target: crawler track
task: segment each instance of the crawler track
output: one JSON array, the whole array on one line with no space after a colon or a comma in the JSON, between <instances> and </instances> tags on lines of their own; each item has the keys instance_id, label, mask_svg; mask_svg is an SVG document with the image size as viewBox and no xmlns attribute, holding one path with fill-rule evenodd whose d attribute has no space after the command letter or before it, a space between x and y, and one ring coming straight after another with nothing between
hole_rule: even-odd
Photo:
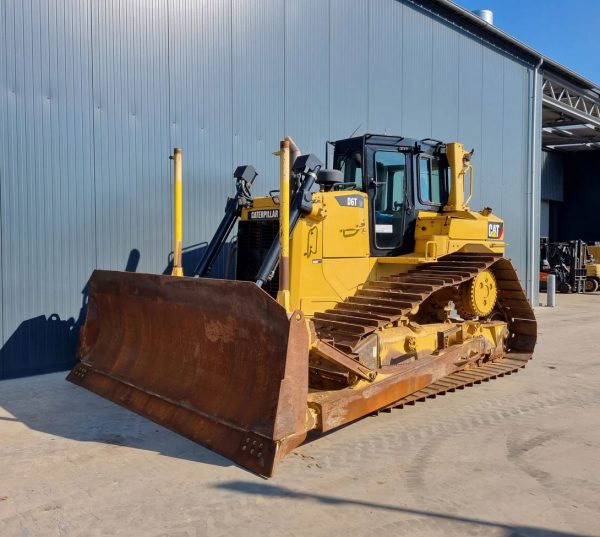
<instances>
[{"instance_id":1,"label":"crawler track","mask_svg":"<svg viewBox=\"0 0 600 537\"><path fill-rule=\"evenodd\" d=\"M506 358L500 361L482 365L482 366L460 371L447 376L425 388L414 393L381 410L382 411L388 411L394 408L402 409L406 405L412 405L417 402L421 402L454 392L458 389L462 389L516 373L525 366L532 355L512 353L510 358Z\"/></svg>"},{"instance_id":2,"label":"crawler track","mask_svg":"<svg viewBox=\"0 0 600 537\"><path fill-rule=\"evenodd\" d=\"M522 288L513 265L509 260L490 254L468 253L449 254L434 263L424 264L411 271L368 283L354 295L332 309L316 314L313 320L318 336L357 360L357 350L366 336L408 314L435 293L445 288L456 286L474 277L483 270L490 269L494 274L498 287L498 305L508 323L509 337L506 343L506 352L502 359L476 367L456 372L395 403L390 407L399 407L513 373L524 367L531 357L535 346L537 331L535 316Z\"/></svg>"}]
</instances>

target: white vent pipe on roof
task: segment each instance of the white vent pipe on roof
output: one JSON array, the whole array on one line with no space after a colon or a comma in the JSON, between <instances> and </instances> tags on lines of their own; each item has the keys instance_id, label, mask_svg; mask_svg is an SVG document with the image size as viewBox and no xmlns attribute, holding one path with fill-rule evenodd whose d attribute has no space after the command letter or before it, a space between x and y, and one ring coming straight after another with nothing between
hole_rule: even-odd
<instances>
[{"instance_id":1,"label":"white vent pipe on roof","mask_svg":"<svg viewBox=\"0 0 600 537\"><path fill-rule=\"evenodd\" d=\"M493 25L493 11L486 9L482 9L480 10L474 10L473 13L480 18L486 22L491 25Z\"/></svg>"}]
</instances>

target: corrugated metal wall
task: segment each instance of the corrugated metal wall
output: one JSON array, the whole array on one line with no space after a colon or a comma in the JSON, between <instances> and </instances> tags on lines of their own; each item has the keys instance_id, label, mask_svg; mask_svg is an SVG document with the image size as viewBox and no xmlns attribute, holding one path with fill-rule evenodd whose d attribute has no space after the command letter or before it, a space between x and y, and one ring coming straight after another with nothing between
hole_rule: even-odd
<instances>
[{"instance_id":1,"label":"corrugated metal wall","mask_svg":"<svg viewBox=\"0 0 600 537\"><path fill-rule=\"evenodd\" d=\"M2 130L0 156L0 195L2 320L1 375L11 376L66 367L72 359L70 355L77 336L76 323L82 303L82 291L91 270L97 263L96 244L99 235L95 220L96 201L95 180L94 116L90 2L2 1L0 5L0 126Z\"/></svg>"},{"instance_id":2,"label":"corrugated metal wall","mask_svg":"<svg viewBox=\"0 0 600 537\"><path fill-rule=\"evenodd\" d=\"M226 195L231 192L234 165L252 162L260 172L257 187L261 194L276 186L277 160L271 155L283 135L291 134L303 149L324 157L324 141L369 131L461 141L475 149L476 184L472 206L490 205L507 220L509 252L524 275L526 255L526 189L530 67L416 7L410 0L133 0L57 0L53 2L6 0L0 3L0 235L1 261L0 378L64 368L72 361L86 279L94 267L160 272L166 270L170 248L170 152L174 146L184 147L186 245L192 246L185 259L192 263L220 220Z\"/></svg>"},{"instance_id":3,"label":"corrugated metal wall","mask_svg":"<svg viewBox=\"0 0 600 537\"><path fill-rule=\"evenodd\" d=\"M541 199L544 200L562 202L564 198L565 164L564 166L567 155L555 152L542 151L541 168Z\"/></svg>"}]
</instances>

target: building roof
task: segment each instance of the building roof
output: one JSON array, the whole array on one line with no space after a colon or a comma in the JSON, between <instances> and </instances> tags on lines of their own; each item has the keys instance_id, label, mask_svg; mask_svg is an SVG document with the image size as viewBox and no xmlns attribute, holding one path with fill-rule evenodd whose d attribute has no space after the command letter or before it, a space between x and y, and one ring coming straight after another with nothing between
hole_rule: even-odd
<instances>
[{"instance_id":1,"label":"building roof","mask_svg":"<svg viewBox=\"0 0 600 537\"><path fill-rule=\"evenodd\" d=\"M497 47L519 59L535 66L540 66L543 73L542 92L542 145L545 149L564 151L600 150L600 86L565 66L546 56L481 18L472 12L449 0L408 0L460 29L476 36L492 46Z\"/></svg>"},{"instance_id":2,"label":"building roof","mask_svg":"<svg viewBox=\"0 0 600 537\"><path fill-rule=\"evenodd\" d=\"M450 0L408 0L421 6L434 8L437 13L450 15L455 21L461 22L470 27L479 29L481 34L488 35L491 39L502 42L510 48L520 52L524 56L528 57L536 64L543 60L544 69L548 69L571 82L576 84L579 88L593 93L596 98L600 99L600 86L576 72L548 57L495 26L488 23L470 11Z\"/></svg>"}]
</instances>

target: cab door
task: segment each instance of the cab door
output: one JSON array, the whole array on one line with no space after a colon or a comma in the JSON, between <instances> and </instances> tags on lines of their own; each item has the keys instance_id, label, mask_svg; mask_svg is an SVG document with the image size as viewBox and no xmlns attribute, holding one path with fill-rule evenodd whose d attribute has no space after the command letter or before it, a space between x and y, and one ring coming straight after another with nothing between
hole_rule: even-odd
<instances>
[{"instance_id":1,"label":"cab door","mask_svg":"<svg viewBox=\"0 0 600 537\"><path fill-rule=\"evenodd\" d=\"M364 193L354 190L350 191L327 192L323 196L327 217L324 221L323 258L342 258L369 257L368 208L368 199Z\"/></svg>"},{"instance_id":2,"label":"cab door","mask_svg":"<svg viewBox=\"0 0 600 537\"><path fill-rule=\"evenodd\" d=\"M411 181L411 153L403 151L373 148L368 155L372 163L372 174L369 191L372 207L371 215L372 243L373 256L388 256L411 251L414 245L414 205L411 200L412 196Z\"/></svg>"}]
</instances>

